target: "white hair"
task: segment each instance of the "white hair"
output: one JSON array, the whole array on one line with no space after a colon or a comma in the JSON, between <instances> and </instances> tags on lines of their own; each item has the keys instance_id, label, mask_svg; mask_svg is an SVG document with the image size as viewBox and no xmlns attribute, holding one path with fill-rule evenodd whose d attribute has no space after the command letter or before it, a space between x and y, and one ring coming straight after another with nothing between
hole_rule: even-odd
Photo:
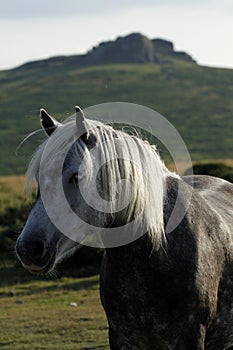
<instances>
[{"instance_id":1,"label":"white hair","mask_svg":"<svg viewBox=\"0 0 233 350\"><path fill-rule=\"evenodd\" d=\"M125 179L131 183L130 190L130 202L123 210L119 211L115 210L113 206L110 211L113 213L115 223L128 222L141 213L143 213L143 219L147 226L147 231L155 247L159 247L165 240L163 209L166 190L166 176L177 176L169 171L165 166L158 153L156 147L143 140L138 137L129 135L122 131L116 130L111 126L87 119L88 128L96 135L99 158L94 161L105 165L100 167L99 166L102 195L109 200L109 206L113 205L116 192L120 202L124 200L125 190L119 191L119 182ZM73 140L77 137L77 127L74 119L69 119L56 129L50 137L54 145L53 149L57 152L62 149L67 142L67 132ZM35 153L27 169L25 183L25 188L30 191L33 183L39 171L41 158L44 150L48 141L48 138L38 149ZM90 155L90 151L82 140L78 139L75 143L76 153L86 155L85 175L90 176L93 167L99 165L92 162ZM52 158L52 153L47 156Z\"/></svg>"}]
</instances>

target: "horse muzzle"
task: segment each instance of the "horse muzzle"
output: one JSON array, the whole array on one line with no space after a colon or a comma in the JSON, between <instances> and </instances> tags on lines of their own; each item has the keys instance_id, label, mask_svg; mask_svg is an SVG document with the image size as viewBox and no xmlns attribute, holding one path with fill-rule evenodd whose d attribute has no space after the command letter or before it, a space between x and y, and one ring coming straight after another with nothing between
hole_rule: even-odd
<instances>
[{"instance_id":1,"label":"horse muzzle","mask_svg":"<svg viewBox=\"0 0 233 350\"><path fill-rule=\"evenodd\" d=\"M19 237L16 243L16 247L15 248L17 256L21 263L24 268L35 274L39 274L43 275L53 270L56 258L56 249L46 248L44 242L39 240L35 241L30 241Z\"/></svg>"}]
</instances>

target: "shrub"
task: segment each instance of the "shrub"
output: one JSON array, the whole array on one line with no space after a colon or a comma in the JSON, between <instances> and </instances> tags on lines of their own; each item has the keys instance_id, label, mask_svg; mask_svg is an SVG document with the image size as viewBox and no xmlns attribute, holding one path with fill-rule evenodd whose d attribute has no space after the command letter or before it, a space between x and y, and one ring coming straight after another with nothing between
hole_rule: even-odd
<instances>
[{"instance_id":1,"label":"shrub","mask_svg":"<svg viewBox=\"0 0 233 350\"><path fill-rule=\"evenodd\" d=\"M200 164L195 164L193 167L193 173L196 174L206 175L213 176L217 177L222 178L233 183L233 167L231 167L222 163L208 163L204 164L198 163ZM185 172L188 173L188 172L189 171Z\"/></svg>"},{"instance_id":2,"label":"shrub","mask_svg":"<svg viewBox=\"0 0 233 350\"><path fill-rule=\"evenodd\" d=\"M10 198L7 203L2 201L0 204L0 261L10 260L14 258L14 254L13 254L15 242L19 234L25 223L31 208L31 203L27 200L20 196L16 196Z\"/></svg>"}]
</instances>

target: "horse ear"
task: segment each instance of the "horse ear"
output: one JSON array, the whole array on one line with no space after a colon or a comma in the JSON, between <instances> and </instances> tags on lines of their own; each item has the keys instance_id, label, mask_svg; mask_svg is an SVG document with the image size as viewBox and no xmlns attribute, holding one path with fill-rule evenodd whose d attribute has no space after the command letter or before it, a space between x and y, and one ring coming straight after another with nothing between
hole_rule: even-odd
<instances>
[{"instance_id":1,"label":"horse ear","mask_svg":"<svg viewBox=\"0 0 233 350\"><path fill-rule=\"evenodd\" d=\"M96 138L94 134L89 132L86 124L85 117L83 110L78 106L75 106L76 116L76 124L78 129L80 133L80 137L84 143L91 145L93 145L95 144L97 139Z\"/></svg>"},{"instance_id":2,"label":"horse ear","mask_svg":"<svg viewBox=\"0 0 233 350\"><path fill-rule=\"evenodd\" d=\"M53 117L49 115L45 109L40 109L40 117L41 125L47 136L50 136L61 123L57 122Z\"/></svg>"}]
</instances>

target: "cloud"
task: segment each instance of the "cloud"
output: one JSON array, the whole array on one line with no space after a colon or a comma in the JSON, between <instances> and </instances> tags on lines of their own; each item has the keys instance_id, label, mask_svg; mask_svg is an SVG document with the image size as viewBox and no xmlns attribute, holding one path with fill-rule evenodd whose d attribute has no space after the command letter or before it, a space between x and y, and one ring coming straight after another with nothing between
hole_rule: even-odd
<instances>
[{"instance_id":1,"label":"cloud","mask_svg":"<svg viewBox=\"0 0 233 350\"><path fill-rule=\"evenodd\" d=\"M0 18L8 20L11 19L22 19L61 18L68 17L66 16L77 17L91 15L97 15L117 11L121 12L123 9L139 7L144 8L150 6L160 6L169 5L173 7L176 6L186 6L193 5L193 0L156 0L132 0L100 0L96 1L90 0L35 0L22 0L18 1L12 0L0 0ZM224 0L220 2L216 0L208 0L204 1L200 0L195 0L195 6L204 6L202 5L213 3L217 6L225 6L232 9L232 4L231 0Z\"/></svg>"},{"instance_id":2,"label":"cloud","mask_svg":"<svg viewBox=\"0 0 233 350\"><path fill-rule=\"evenodd\" d=\"M96 1L90 0L48 0L39 0L41 1L33 0L22 0L18 1L12 0L4 1L6 0L1 0L1 6L0 17L6 19L18 19L25 18L29 19L42 18L54 18L71 16L79 17L83 15L88 15L99 14L113 11L117 8L125 7L130 6L134 4L134 0L130 0L122 1L124 0L112 1L100 0ZM153 3L149 0L145 0L145 3ZM141 1L136 0L137 3Z\"/></svg>"}]
</instances>

